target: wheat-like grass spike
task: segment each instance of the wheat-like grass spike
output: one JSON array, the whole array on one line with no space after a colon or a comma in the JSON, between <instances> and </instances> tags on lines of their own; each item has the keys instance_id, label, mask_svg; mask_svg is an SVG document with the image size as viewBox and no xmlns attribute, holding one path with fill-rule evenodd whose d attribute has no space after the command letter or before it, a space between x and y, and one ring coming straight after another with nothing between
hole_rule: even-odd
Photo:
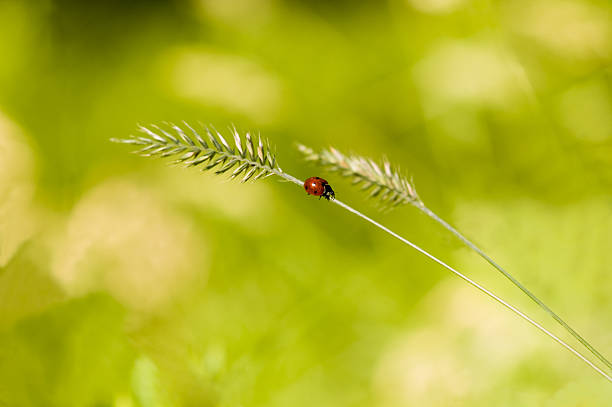
<instances>
[{"instance_id":1,"label":"wheat-like grass spike","mask_svg":"<svg viewBox=\"0 0 612 407\"><path fill-rule=\"evenodd\" d=\"M394 168L388 160L384 159L381 165L371 159L353 155L346 155L333 147L317 152L305 146L301 145L298 147L308 161L313 161L332 171L337 172L344 177L350 178L353 185L360 185L361 190L368 191L369 198L376 198L382 204L381 209L407 203L414 203L419 199L407 178L401 176L398 169Z\"/></svg>"},{"instance_id":2,"label":"wheat-like grass spike","mask_svg":"<svg viewBox=\"0 0 612 407\"><path fill-rule=\"evenodd\" d=\"M206 143L200 133L183 121L183 126L171 123L153 124L149 126L138 126L144 136L131 136L125 139L111 139L115 142L134 145L140 147L134 153L146 157L174 157L172 164L188 167L201 167L203 171L212 170L217 174L227 173L231 179L241 176L242 182L264 178L270 175L275 174L286 177L278 166L275 156L271 151L269 142L259 135L256 149L250 132L246 134L244 141L235 126L229 129L233 140L232 146L225 137L214 129L202 125L211 143ZM188 134L186 130L193 135Z\"/></svg>"}]
</instances>

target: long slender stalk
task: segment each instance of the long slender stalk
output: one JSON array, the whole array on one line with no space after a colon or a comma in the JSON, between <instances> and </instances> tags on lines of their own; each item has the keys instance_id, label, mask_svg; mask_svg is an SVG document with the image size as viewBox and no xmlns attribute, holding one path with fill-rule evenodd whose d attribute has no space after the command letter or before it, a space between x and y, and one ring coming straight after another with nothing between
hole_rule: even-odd
<instances>
[{"instance_id":1,"label":"long slender stalk","mask_svg":"<svg viewBox=\"0 0 612 407\"><path fill-rule=\"evenodd\" d=\"M333 148L317 152L303 145L297 146L308 161L313 161L333 171L339 172L343 176L352 178L355 185L359 184L364 191L369 191L370 197L379 198L383 204L389 207L393 207L403 204L411 204L438 223L460 240L461 242L480 256L504 276L547 313L571 335L584 346L612 372L612 363L607 359L574 329L567 324L564 320L527 288L471 241L427 207L419 197L413 184L392 167L387 160L380 166L372 160L357 156L348 156Z\"/></svg>"},{"instance_id":2,"label":"long slender stalk","mask_svg":"<svg viewBox=\"0 0 612 407\"><path fill-rule=\"evenodd\" d=\"M593 369L609 381L612 382L612 377L606 373L575 349L560 338L545 328L514 306L502 299L492 292L423 249L405 238L341 201L336 199L331 201L337 205L365 220L385 232L411 247L456 275L480 291L496 301L532 325L568 350ZM277 174L285 179L298 185L303 187L303 182L287 173Z\"/></svg>"},{"instance_id":3,"label":"long slender stalk","mask_svg":"<svg viewBox=\"0 0 612 407\"><path fill-rule=\"evenodd\" d=\"M190 167L198 166L204 171L216 168L215 174L229 173L231 178L241 177L243 182L273 175L280 177L303 188L303 182L282 170L279 166L267 143L260 136L258 143L254 143L252 137L247 133L244 141L234 128L232 132L234 144L228 143L220 133L206 129L209 141L205 141L199 133L185 123L187 129L191 130L191 136L177 125L167 124L175 134L158 126L140 127L145 136L135 136L125 139L111 139L115 142L139 146L136 153L148 157L162 157L179 156L175 163ZM423 254L496 301L556 341L612 383L612 378L579 352L522 312L482 286L418 246L384 226L339 200L331 200L337 205L370 223Z\"/></svg>"},{"instance_id":4,"label":"long slender stalk","mask_svg":"<svg viewBox=\"0 0 612 407\"><path fill-rule=\"evenodd\" d=\"M612 371L612 364L587 341L544 303L522 284L517 280L477 246L460 233L460 232L424 205L415 205L417 208L430 217L454 235L464 244L480 256L492 266L500 272L532 300L537 304L584 346Z\"/></svg>"}]
</instances>

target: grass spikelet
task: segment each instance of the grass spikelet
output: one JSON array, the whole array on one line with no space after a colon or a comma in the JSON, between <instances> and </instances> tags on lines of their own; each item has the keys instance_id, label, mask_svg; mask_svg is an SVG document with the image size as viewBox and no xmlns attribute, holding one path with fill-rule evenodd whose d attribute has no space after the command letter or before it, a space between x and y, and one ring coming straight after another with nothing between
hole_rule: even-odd
<instances>
[{"instance_id":1,"label":"grass spikelet","mask_svg":"<svg viewBox=\"0 0 612 407\"><path fill-rule=\"evenodd\" d=\"M360 186L362 191L367 192L369 197L378 199L382 207L391 208L403 204L419 204L421 201L412 182L400 174L399 169L392 166L389 161L384 159L381 166L373 160L353 155L346 155L332 147L316 152L307 146L299 144L298 148L307 160L323 167L330 171L340 173L343 177L350 178L353 185Z\"/></svg>"},{"instance_id":2,"label":"grass spikelet","mask_svg":"<svg viewBox=\"0 0 612 407\"><path fill-rule=\"evenodd\" d=\"M282 170L278 165L275 155L270 150L269 143L260 137L256 149L249 133L243 139L235 127L231 128L231 133L233 144L229 143L223 135L214 129L204 128L207 138L183 121L183 127L170 123L160 126L153 124L149 126L139 126L139 131L143 134L123 139L113 138L112 142L135 145L140 147L134 153L144 157L175 157L173 163L185 167L198 167L204 171L213 170L218 175L228 173L231 179L241 178L241 183L267 177L273 174L279 175L283 174Z\"/></svg>"}]
</instances>

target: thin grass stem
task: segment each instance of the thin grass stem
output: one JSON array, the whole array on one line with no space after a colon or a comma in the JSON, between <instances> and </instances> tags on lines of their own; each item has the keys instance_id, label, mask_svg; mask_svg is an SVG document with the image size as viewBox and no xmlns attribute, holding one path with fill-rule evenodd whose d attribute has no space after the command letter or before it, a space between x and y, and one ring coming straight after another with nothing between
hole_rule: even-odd
<instances>
[{"instance_id":1,"label":"thin grass stem","mask_svg":"<svg viewBox=\"0 0 612 407\"><path fill-rule=\"evenodd\" d=\"M424 205L414 204L417 208L430 217L459 239L464 244L480 256L492 266L500 272L517 287L546 312L594 355L612 371L612 364L587 341L544 303L521 283L477 246L460 233L460 232Z\"/></svg>"},{"instance_id":2,"label":"thin grass stem","mask_svg":"<svg viewBox=\"0 0 612 407\"><path fill-rule=\"evenodd\" d=\"M336 199L331 201L342 208L354 214L411 247L459 277L469 284L499 303L529 323L561 345L609 381L612 382L612 377L606 373L575 349L560 338L518 309L478 283L428 252L417 245L357 210L339 200ZM303 186L303 182L287 173L277 174L287 180L301 187Z\"/></svg>"},{"instance_id":3,"label":"thin grass stem","mask_svg":"<svg viewBox=\"0 0 612 407\"><path fill-rule=\"evenodd\" d=\"M412 182L401 175L399 170L395 168L385 159L381 165L370 159L354 155L346 155L332 147L318 152L304 145L298 145L298 149L302 152L307 161L314 162L353 180L353 185L360 185L362 190L369 191L370 197L379 199L384 206L391 208L404 204L411 204L431 218L460 240L461 242L480 256L510 281L542 309L605 365L612 373L612 363L607 359L557 314L534 294L482 250L447 222L441 218L426 206L418 195Z\"/></svg>"},{"instance_id":4,"label":"thin grass stem","mask_svg":"<svg viewBox=\"0 0 612 407\"><path fill-rule=\"evenodd\" d=\"M612 377L607 374L574 348L512 305L502 299L489 290L447 264L418 246L384 226L344 203L335 199L334 203L349 211L365 220L416 250L440 265L453 273L480 291L493 299L532 325L567 349L593 369L609 381L612 382Z\"/></svg>"}]
</instances>

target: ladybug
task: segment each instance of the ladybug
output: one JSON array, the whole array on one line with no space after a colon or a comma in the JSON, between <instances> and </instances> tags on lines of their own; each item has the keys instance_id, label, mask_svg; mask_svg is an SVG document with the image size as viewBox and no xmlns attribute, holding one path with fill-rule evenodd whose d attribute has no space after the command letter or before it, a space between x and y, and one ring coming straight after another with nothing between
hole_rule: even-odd
<instances>
[{"instance_id":1,"label":"ladybug","mask_svg":"<svg viewBox=\"0 0 612 407\"><path fill-rule=\"evenodd\" d=\"M310 195L319 196L319 200L323 196L326 200L335 199L335 194L333 190L329 184L326 180L319 177L309 177L304 183L304 188L306 192Z\"/></svg>"}]
</instances>

